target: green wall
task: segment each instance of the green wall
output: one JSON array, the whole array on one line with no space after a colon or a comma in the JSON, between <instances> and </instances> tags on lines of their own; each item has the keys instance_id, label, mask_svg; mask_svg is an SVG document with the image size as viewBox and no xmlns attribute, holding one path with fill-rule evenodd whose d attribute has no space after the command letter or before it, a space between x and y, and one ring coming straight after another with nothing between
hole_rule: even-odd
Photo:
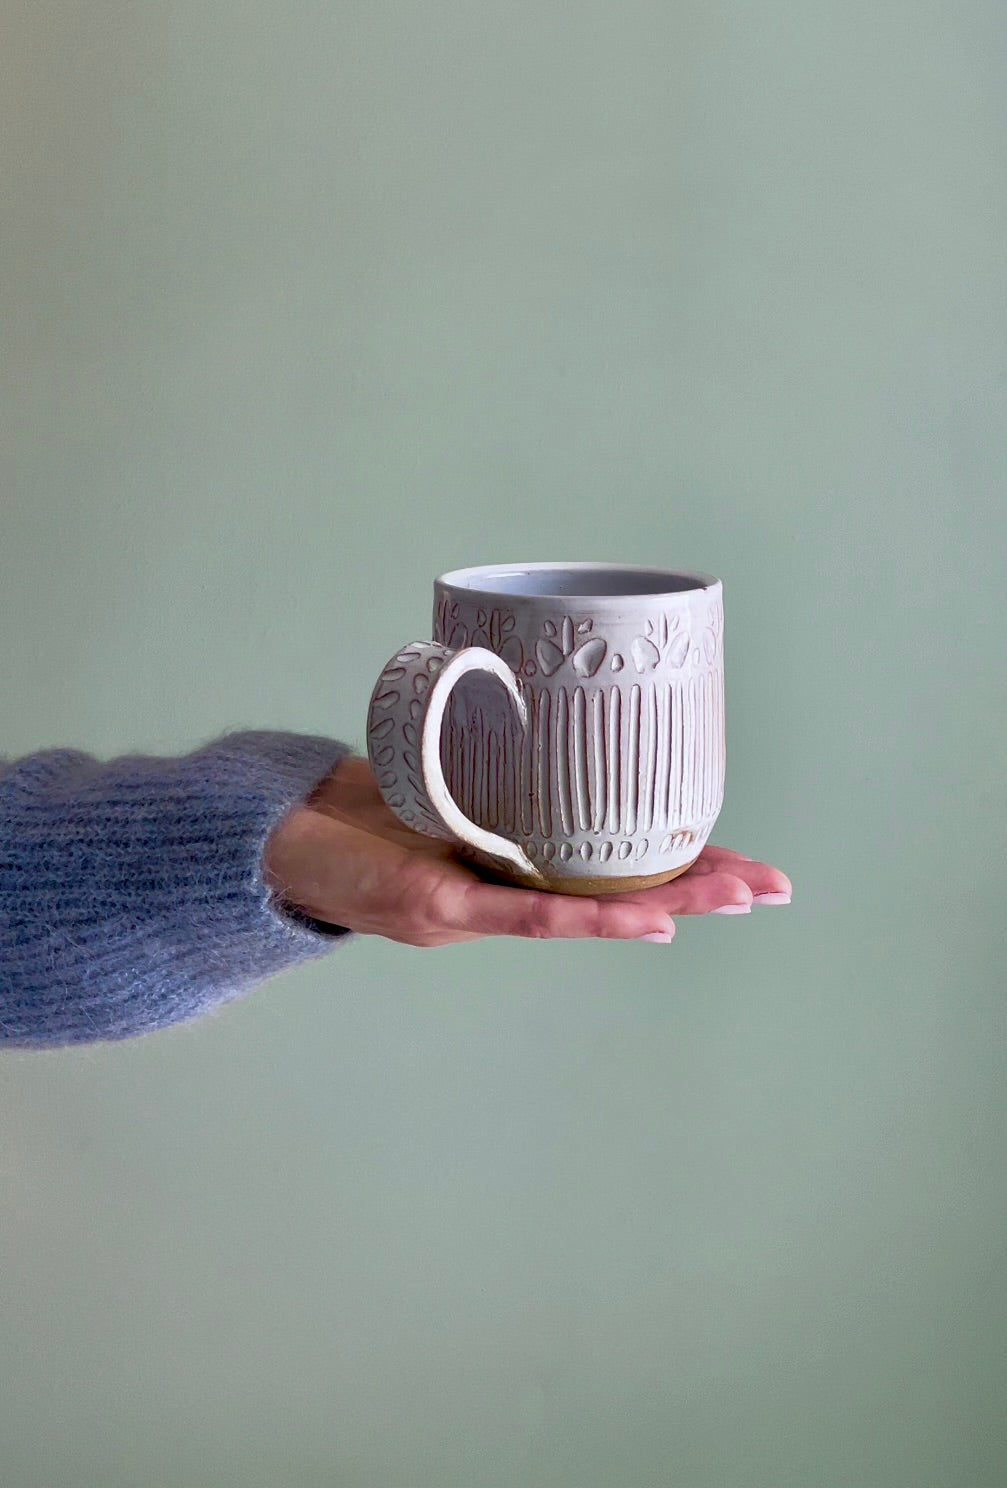
<instances>
[{"instance_id":1,"label":"green wall","mask_svg":"<svg viewBox=\"0 0 1007 1488\"><path fill-rule=\"evenodd\" d=\"M271 984L210 1020L127 1045L0 1059L0 1454L4 1488L989 1488L1007 1479L1004 1008L1004 686L1007 19L1001 0L582 0L147 3L3 0L0 57L2 472L0 479L0 754L55 744L176 752L242 724L331 733L360 745L371 680L398 643L427 633L435 573L468 562L563 557L701 566L724 578L727 613L728 795L717 839L781 864L796 880L792 909L681 924L674 947L496 942L426 954L371 940Z\"/></svg>"}]
</instances>

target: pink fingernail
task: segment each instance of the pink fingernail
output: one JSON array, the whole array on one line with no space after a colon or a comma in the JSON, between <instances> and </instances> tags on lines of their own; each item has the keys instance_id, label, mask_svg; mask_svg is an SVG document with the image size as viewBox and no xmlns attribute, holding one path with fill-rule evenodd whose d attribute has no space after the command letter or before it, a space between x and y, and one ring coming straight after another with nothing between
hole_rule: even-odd
<instances>
[{"instance_id":1,"label":"pink fingernail","mask_svg":"<svg viewBox=\"0 0 1007 1488\"><path fill-rule=\"evenodd\" d=\"M756 894L753 901L758 904L767 905L786 905L791 903L791 895L781 892L766 892L768 893Z\"/></svg>"},{"instance_id":2,"label":"pink fingernail","mask_svg":"<svg viewBox=\"0 0 1007 1488\"><path fill-rule=\"evenodd\" d=\"M711 911L715 914L726 915L734 915L749 914L751 911L751 905L745 904L729 904Z\"/></svg>"},{"instance_id":3,"label":"pink fingernail","mask_svg":"<svg viewBox=\"0 0 1007 1488\"><path fill-rule=\"evenodd\" d=\"M669 932L663 931L661 932L655 932L642 935L637 939L653 943L671 943L673 939L673 935Z\"/></svg>"}]
</instances>

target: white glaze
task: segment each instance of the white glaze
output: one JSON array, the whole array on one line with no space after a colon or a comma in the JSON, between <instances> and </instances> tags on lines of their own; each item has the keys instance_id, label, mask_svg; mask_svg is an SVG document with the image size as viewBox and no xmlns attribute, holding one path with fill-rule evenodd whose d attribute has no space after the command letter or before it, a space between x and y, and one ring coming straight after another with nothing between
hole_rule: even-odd
<instances>
[{"instance_id":1,"label":"white glaze","mask_svg":"<svg viewBox=\"0 0 1007 1488\"><path fill-rule=\"evenodd\" d=\"M487 866L562 887L565 880L638 878L670 874L695 858L708 838L723 802L725 758L722 585L709 575L622 565L537 563L459 570L435 581L434 640L409 644L391 659L373 691L368 720L368 752L385 800L409 826L456 842Z\"/></svg>"}]
</instances>

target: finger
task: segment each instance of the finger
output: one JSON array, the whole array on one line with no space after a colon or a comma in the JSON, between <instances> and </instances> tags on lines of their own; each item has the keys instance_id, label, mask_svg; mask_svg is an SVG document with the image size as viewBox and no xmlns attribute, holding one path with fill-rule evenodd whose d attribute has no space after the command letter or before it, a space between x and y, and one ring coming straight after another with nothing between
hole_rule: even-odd
<instances>
[{"instance_id":1,"label":"finger","mask_svg":"<svg viewBox=\"0 0 1007 1488\"><path fill-rule=\"evenodd\" d=\"M729 849L708 845L683 879L726 873L737 877L751 889L753 896L772 894L792 895L792 886L789 877L780 870L767 864L747 858Z\"/></svg>"},{"instance_id":2,"label":"finger","mask_svg":"<svg viewBox=\"0 0 1007 1488\"><path fill-rule=\"evenodd\" d=\"M747 882L736 874L723 872L709 872L700 875L686 874L666 884L617 896L622 901L657 907L670 915L701 915L718 912L747 912L752 909L753 891Z\"/></svg>"},{"instance_id":3,"label":"finger","mask_svg":"<svg viewBox=\"0 0 1007 1488\"><path fill-rule=\"evenodd\" d=\"M461 902L461 931L484 935L501 935L540 939L575 938L637 939L652 934L673 938L674 925L663 906L642 901L605 900L501 886L476 881L470 884Z\"/></svg>"}]
</instances>

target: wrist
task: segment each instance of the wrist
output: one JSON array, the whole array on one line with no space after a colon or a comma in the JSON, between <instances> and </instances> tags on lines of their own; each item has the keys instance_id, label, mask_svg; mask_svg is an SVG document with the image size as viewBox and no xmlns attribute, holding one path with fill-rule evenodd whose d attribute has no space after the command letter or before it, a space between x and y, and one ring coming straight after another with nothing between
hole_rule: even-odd
<instances>
[{"instance_id":1,"label":"wrist","mask_svg":"<svg viewBox=\"0 0 1007 1488\"><path fill-rule=\"evenodd\" d=\"M261 867L262 879L277 902L287 908L311 915L315 912L310 903L312 886L306 880L305 865L308 860L307 846L313 813L305 804L299 803L287 811L270 832L263 851Z\"/></svg>"}]
</instances>

